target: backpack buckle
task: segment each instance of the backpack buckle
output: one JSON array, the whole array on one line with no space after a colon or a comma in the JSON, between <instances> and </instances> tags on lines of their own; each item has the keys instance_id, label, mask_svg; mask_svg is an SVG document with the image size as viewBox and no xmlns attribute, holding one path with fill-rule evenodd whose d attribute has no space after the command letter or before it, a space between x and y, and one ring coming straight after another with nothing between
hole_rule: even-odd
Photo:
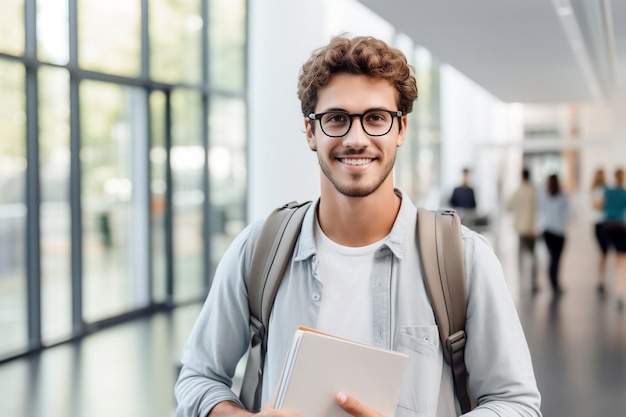
<instances>
[{"instance_id":1,"label":"backpack buckle","mask_svg":"<svg viewBox=\"0 0 626 417\"><path fill-rule=\"evenodd\" d=\"M251 346L253 347L261 343L264 338L265 334L265 329L262 323L258 318L251 316L250 319L249 324L251 335Z\"/></svg>"},{"instance_id":2,"label":"backpack buckle","mask_svg":"<svg viewBox=\"0 0 626 417\"><path fill-rule=\"evenodd\" d=\"M466 335L464 330L459 330L453 334L448 337L446 341L447 349L451 354L455 353L464 349L466 342Z\"/></svg>"}]
</instances>

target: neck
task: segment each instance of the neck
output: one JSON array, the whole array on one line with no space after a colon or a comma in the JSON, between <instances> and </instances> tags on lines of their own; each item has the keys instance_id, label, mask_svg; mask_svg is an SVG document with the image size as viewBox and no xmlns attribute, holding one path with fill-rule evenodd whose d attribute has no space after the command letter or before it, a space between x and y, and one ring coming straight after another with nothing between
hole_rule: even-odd
<instances>
[{"instance_id":1,"label":"neck","mask_svg":"<svg viewBox=\"0 0 626 417\"><path fill-rule=\"evenodd\" d=\"M331 194L322 192L317 214L320 226L326 235L335 242L342 245L354 247L363 246L377 242L390 233L401 205L401 199L391 187L387 190L381 189L369 196L358 198L344 196L335 191Z\"/></svg>"}]
</instances>

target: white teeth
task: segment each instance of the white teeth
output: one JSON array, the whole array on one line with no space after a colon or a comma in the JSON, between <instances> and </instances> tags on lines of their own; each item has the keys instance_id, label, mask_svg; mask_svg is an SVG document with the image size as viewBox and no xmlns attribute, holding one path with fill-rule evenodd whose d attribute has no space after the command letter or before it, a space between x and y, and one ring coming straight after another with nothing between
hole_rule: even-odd
<instances>
[{"instance_id":1,"label":"white teeth","mask_svg":"<svg viewBox=\"0 0 626 417\"><path fill-rule=\"evenodd\" d=\"M363 165L365 165L371 162L373 160L369 159L342 159L342 162L348 165L358 166Z\"/></svg>"}]
</instances>

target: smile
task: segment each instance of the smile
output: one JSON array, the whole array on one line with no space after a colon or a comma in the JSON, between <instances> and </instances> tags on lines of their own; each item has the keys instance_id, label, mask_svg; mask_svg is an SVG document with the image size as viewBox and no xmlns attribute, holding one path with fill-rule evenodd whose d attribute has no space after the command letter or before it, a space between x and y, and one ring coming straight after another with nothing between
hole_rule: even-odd
<instances>
[{"instance_id":1,"label":"smile","mask_svg":"<svg viewBox=\"0 0 626 417\"><path fill-rule=\"evenodd\" d=\"M360 166L368 164L373 161L371 160L373 159L341 159L341 162L348 165L356 166Z\"/></svg>"}]
</instances>

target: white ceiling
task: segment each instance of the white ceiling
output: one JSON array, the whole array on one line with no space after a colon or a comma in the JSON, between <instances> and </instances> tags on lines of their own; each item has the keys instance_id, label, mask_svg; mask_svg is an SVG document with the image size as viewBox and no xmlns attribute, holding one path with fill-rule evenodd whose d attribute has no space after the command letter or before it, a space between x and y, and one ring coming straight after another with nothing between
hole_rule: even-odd
<instances>
[{"instance_id":1,"label":"white ceiling","mask_svg":"<svg viewBox=\"0 0 626 417\"><path fill-rule=\"evenodd\" d=\"M495 96L506 102L573 102L600 99L608 100L626 95L626 0L520 0L516 1L494 0L360 0L360 2L427 49L440 60L453 66ZM584 60L577 59L556 7L569 5L584 41L583 54L587 53L590 71L585 72ZM593 91L594 81L598 87L595 95Z\"/></svg>"}]
</instances>

